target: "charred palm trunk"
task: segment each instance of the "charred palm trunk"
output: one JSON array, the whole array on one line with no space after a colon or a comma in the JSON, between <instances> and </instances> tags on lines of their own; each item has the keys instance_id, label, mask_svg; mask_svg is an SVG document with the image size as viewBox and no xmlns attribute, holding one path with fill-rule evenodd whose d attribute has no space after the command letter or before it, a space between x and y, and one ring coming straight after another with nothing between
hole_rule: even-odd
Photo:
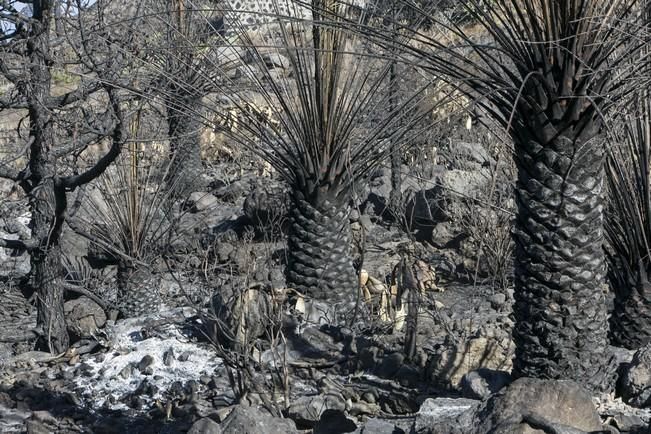
<instances>
[{"instance_id":1,"label":"charred palm trunk","mask_svg":"<svg viewBox=\"0 0 651 434\"><path fill-rule=\"evenodd\" d=\"M29 193L30 206L32 214L31 222L32 236L37 245L31 252L32 281L37 293L37 323L42 333L37 344L40 349L57 353L65 351L69 344L69 338L66 328L63 309L64 299L63 287L61 283L62 270L59 240L65 208L65 192L55 184L56 170L54 151L54 134L53 121L50 111L42 103L50 97L50 82L51 78L47 56L50 52L49 31L52 8L52 1L35 1L32 29L32 34L27 44L30 61L30 78L29 113L31 145L30 156L31 187Z\"/></svg>"},{"instance_id":2,"label":"charred palm trunk","mask_svg":"<svg viewBox=\"0 0 651 434\"><path fill-rule=\"evenodd\" d=\"M651 282L649 282L649 272L641 259L636 270L621 273L623 279L618 279L620 283L619 287L615 289L614 309L610 319L611 329L611 336L614 343L629 349L636 350L651 342Z\"/></svg>"},{"instance_id":3,"label":"charred palm trunk","mask_svg":"<svg viewBox=\"0 0 651 434\"><path fill-rule=\"evenodd\" d=\"M118 294L117 304L120 310L125 317L134 317L154 313L159 309L160 305L159 285L160 279L144 266L129 262L123 261L118 266L117 274Z\"/></svg>"},{"instance_id":4,"label":"charred palm trunk","mask_svg":"<svg viewBox=\"0 0 651 434\"><path fill-rule=\"evenodd\" d=\"M516 321L514 332L516 347L514 373L518 376L561 379L572 379L596 390L609 389L612 374L607 349L607 326L605 298L603 288L605 269L603 246L604 146L599 137L600 122L586 112L576 120L567 121L568 116L555 110L552 114L538 113L526 117L528 125L515 132L517 161L519 174L516 190L518 209L515 234L516 245L515 296L514 314ZM533 120L545 119L537 124Z\"/></svg>"},{"instance_id":5,"label":"charred palm trunk","mask_svg":"<svg viewBox=\"0 0 651 434\"><path fill-rule=\"evenodd\" d=\"M288 251L287 282L289 286L308 296L335 303L354 302L357 288L357 279L351 256L351 240L352 235L348 219L348 200L340 197L315 199L307 197L298 191L294 191L291 198L292 206L288 236Z\"/></svg>"},{"instance_id":6,"label":"charred palm trunk","mask_svg":"<svg viewBox=\"0 0 651 434\"><path fill-rule=\"evenodd\" d=\"M201 167L200 135L201 123L198 118L199 111L195 110L196 106L189 101L170 101L167 105L168 130L170 141L170 166L165 180L170 189L172 197L176 199L184 198L190 193L201 189L200 181Z\"/></svg>"}]
</instances>

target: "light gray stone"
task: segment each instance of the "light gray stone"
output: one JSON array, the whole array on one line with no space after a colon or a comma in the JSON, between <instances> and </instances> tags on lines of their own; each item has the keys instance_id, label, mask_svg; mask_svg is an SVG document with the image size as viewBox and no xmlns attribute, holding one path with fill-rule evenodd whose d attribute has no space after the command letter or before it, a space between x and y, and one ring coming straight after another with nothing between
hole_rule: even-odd
<instances>
[{"instance_id":1,"label":"light gray stone","mask_svg":"<svg viewBox=\"0 0 651 434\"><path fill-rule=\"evenodd\" d=\"M465 433L470 428L474 412L479 405L479 401L462 398L429 398L424 401L419 410L414 423L413 432L420 434L425 433L450 434Z\"/></svg>"},{"instance_id":2,"label":"light gray stone","mask_svg":"<svg viewBox=\"0 0 651 434\"><path fill-rule=\"evenodd\" d=\"M462 393L464 397L472 399L478 399L482 400L497 392L502 388L511 382L511 375L507 372L481 368L467 373L462 377L461 384Z\"/></svg>"},{"instance_id":3,"label":"light gray stone","mask_svg":"<svg viewBox=\"0 0 651 434\"><path fill-rule=\"evenodd\" d=\"M631 362L627 364L622 376L618 392L626 403L638 407L644 407L651 406L651 342L642 348L635 353Z\"/></svg>"},{"instance_id":4,"label":"light gray stone","mask_svg":"<svg viewBox=\"0 0 651 434\"><path fill-rule=\"evenodd\" d=\"M66 322L69 333L79 338L88 338L94 336L98 330L105 325L107 318L106 314L100 306L88 297L83 296L76 299L67 301L64 305L64 309Z\"/></svg>"},{"instance_id":5,"label":"light gray stone","mask_svg":"<svg viewBox=\"0 0 651 434\"><path fill-rule=\"evenodd\" d=\"M440 346L431 354L429 362L429 371L432 381L439 386L456 390L460 388L462 377L469 372L482 368L510 372L512 365L512 359L514 351L514 343L509 339L504 339L482 336L459 342L448 341Z\"/></svg>"},{"instance_id":6,"label":"light gray stone","mask_svg":"<svg viewBox=\"0 0 651 434\"><path fill-rule=\"evenodd\" d=\"M258 407L248 407L243 405L239 405L234 407L230 413L221 424L223 434L290 434L297 433L296 425L292 420L273 417Z\"/></svg>"},{"instance_id":7,"label":"light gray stone","mask_svg":"<svg viewBox=\"0 0 651 434\"><path fill-rule=\"evenodd\" d=\"M476 412L473 423L475 434L482 434L490 432L521 434L537 434L542 432L531 427L530 423L536 426L548 426L567 434L572 433L598 431L602 429L601 419L592 401L590 393L574 382L521 378L499 392L483 403L481 408Z\"/></svg>"},{"instance_id":8,"label":"light gray stone","mask_svg":"<svg viewBox=\"0 0 651 434\"><path fill-rule=\"evenodd\" d=\"M375 418L369 418L363 426L357 428L357 430L352 434L401 434L405 431L399 428L394 424L388 421Z\"/></svg>"},{"instance_id":9,"label":"light gray stone","mask_svg":"<svg viewBox=\"0 0 651 434\"><path fill-rule=\"evenodd\" d=\"M333 393L313 396L306 396L300 397L291 403L288 410L288 414L290 418L302 424L311 425L315 424L320 419L322 414L327 410L337 410L344 411L346 408L345 400L341 395Z\"/></svg>"},{"instance_id":10,"label":"light gray stone","mask_svg":"<svg viewBox=\"0 0 651 434\"><path fill-rule=\"evenodd\" d=\"M219 202L217 198L210 193L204 192L193 192L187 200L184 206L192 212L201 212L212 209L216 208Z\"/></svg>"},{"instance_id":11,"label":"light gray stone","mask_svg":"<svg viewBox=\"0 0 651 434\"><path fill-rule=\"evenodd\" d=\"M203 417L205 418L200 419L194 423L188 432L188 434L222 434L223 432L219 424L208 417Z\"/></svg>"}]
</instances>

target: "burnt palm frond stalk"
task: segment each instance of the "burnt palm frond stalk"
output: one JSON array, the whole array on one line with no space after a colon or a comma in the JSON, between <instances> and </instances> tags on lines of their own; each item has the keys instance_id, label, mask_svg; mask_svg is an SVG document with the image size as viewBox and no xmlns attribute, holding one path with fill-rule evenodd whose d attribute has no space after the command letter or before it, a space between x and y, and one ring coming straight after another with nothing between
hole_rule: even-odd
<instances>
[{"instance_id":1,"label":"burnt palm frond stalk","mask_svg":"<svg viewBox=\"0 0 651 434\"><path fill-rule=\"evenodd\" d=\"M607 2L596 0L497 0L489 2L466 0L461 2L473 24L473 35L458 24L422 10L421 14L434 21L437 34L423 33L414 28L412 34L417 43L403 43L403 49L416 55L436 74L444 76L479 101L486 111L506 128L514 141L514 156L518 170L516 197L518 209L514 235L516 244L515 273L514 338L516 345L515 376L573 379L595 390L610 389L613 371L607 349L607 319L604 289L605 263L603 250L604 162L604 112L631 90L631 79L640 71L640 62L629 62L645 41L637 20L640 1L618 0ZM375 39L382 39L381 34L365 27L363 32Z\"/></svg>"},{"instance_id":2,"label":"burnt palm frond stalk","mask_svg":"<svg viewBox=\"0 0 651 434\"><path fill-rule=\"evenodd\" d=\"M637 111L624 116L622 120L621 142L611 144L607 168L607 176L610 193L608 211L606 215L606 233L610 247L606 251L609 264L609 275L611 286L615 292L614 307L610 320L611 324L611 335L615 344L631 349L638 349L651 341L651 283L649 279L651 271L651 180L650 176L651 128L651 109L647 93L643 92L638 98Z\"/></svg>"}]
</instances>

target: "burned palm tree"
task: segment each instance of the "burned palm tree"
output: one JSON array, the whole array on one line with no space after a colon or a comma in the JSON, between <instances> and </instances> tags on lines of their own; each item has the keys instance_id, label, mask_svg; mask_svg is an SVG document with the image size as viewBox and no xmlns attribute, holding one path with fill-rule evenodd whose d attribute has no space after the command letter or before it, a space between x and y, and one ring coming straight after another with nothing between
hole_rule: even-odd
<instances>
[{"instance_id":1,"label":"burned palm tree","mask_svg":"<svg viewBox=\"0 0 651 434\"><path fill-rule=\"evenodd\" d=\"M254 34L247 33L244 25L239 25L235 13L227 14L226 19L240 35L240 41L227 45L231 53L224 57L241 59L239 69L244 80L224 79L220 84L221 91L238 110L242 118L239 129L230 133L232 140L269 162L290 187L291 207L288 237L288 262L286 272L288 285L308 296L335 302L355 300L358 283L351 256L348 215L355 186L388 155L392 139L400 139L407 144L409 135L417 135L407 118L419 118L425 111L420 108L426 96L417 91L387 113L389 93L386 89L386 78L389 73L389 62L380 56L372 57L368 42L331 24L345 14L344 5L335 0L315 0L309 9L304 9L291 2L273 2L272 19ZM253 39L268 41L263 46Z\"/></svg>"},{"instance_id":2,"label":"burned palm tree","mask_svg":"<svg viewBox=\"0 0 651 434\"><path fill-rule=\"evenodd\" d=\"M141 30L141 39L145 42L142 57L153 74L150 78L151 94L160 97L167 121L170 146L170 166L165 182L173 187L174 195L171 199L182 198L191 192L201 188L200 175L202 166L200 144L200 136L204 123L202 98L214 88L214 76L216 69L212 67L217 61L217 50L220 44L219 29L214 26L222 12L202 7L201 2L189 2L185 0L152 0L146 7L152 18L147 20L148 26Z\"/></svg>"},{"instance_id":3,"label":"burned palm tree","mask_svg":"<svg viewBox=\"0 0 651 434\"><path fill-rule=\"evenodd\" d=\"M638 109L627 114L621 119L622 129L618 135L619 140L611 145L608 159L607 176L610 193L608 211L606 215L606 233L609 244L607 255L609 263L609 279L615 293L614 308L611 318L611 335L615 343L630 349L638 349L651 341L651 283L649 277L651 270L651 120L651 109L647 93L643 91L634 105Z\"/></svg>"},{"instance_id":4,"label":"burned palm tree","mask_svg":"<svg viewBox=\"0 0 651 434\"><path fill-rule=\"evenodd\" d=\"M603 251L604 159L604 114L610 105L630 89L629 79L637 72L640 62L626 62L644 42L634 25L641 2L633 0L497 0L489 2L466 0L461 2L473 25L466 28L422 10L443 31L435 35L413 32L416 43L403 43L404 49L417 55L435 73L444 76L474 97L512 135L518 174L516 193L518 210L514 233L516 244L515 273L514 338L517 346L514 368L515 375L548 378L572 378L594 389L610 388L607 348L607 326L604 287L605 264ZM364 32L379 40L382 36L366 27Z\"/></svg>"}]
</instances>

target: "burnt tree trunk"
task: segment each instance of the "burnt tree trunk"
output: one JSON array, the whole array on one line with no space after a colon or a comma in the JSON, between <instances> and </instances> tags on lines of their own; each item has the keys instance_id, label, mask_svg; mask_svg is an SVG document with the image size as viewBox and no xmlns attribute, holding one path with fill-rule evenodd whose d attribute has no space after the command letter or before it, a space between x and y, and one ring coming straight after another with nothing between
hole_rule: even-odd
<instances>
[{"instance_id":1,"label":"burnt tree trunk","mask_svg":"<svg viewBox=\"0 0 651 434\"><path fill-rule=\"evenodd\" d=\"M178 98L168 100L167 107L168 132L170 140L170 164L166 177L166 182L170 190L170 196L175 199L182 199L192 192L202 189L201 180L202 164L201 160L200 139L201 123L199 118L200 114L199 103L194 103L189 99Z\"/></svg>"},{"instance_id":2,"label":"burnt tree trunk","mask_svg":"<svg viewBox=\"0 0 651 434\"><path fill-rule=\"evenodd\" d=\"M562 111L545 112L529 113L527 128L519 128L514 133L518 171L516 190L518 210L514 235L516 240L514 327L515 350L514 375L540 378L569 379L582 383L593 390L608 390L612 385L613 370L608 356L607 321L604 287L605 266L603 218L605 141L600 137L601 123L593 112L588 111L570 122Z\"/></svg>"},{"instance_id":3,"label":"burnt tree trunk","mask_svg":"<svg viewBox=\"0 0 651 434\"><path fill-rule=\"evenodd\" d=\"M42 333L37 344L40 349L58 353L68 349L69 341L64 318L63 301L63 288L61 284L61 255L59 243L63 214L66 205L65 192L62 187L56 185L56 158L53 154L55 143L54 127L51 111L42 103L50 98L50 87L51 77L48 56L50 52L50 39L49 35L52 10L52 1L34 1L33 6L34 12L31 33L27 46L30 65L30 81L31 91L28 96L31 146L29 164L31 184L29 198L32 215L31 222L32 236L36 246L31 255L32 275L33 283L37 292L37 324Z\"/></svg>"},{"instance_id":4,"label":"burnt tree trunk","mask_svg":"<svg viewBox=\"0 0 651 434\"><path fill-rule=\"evenodd\" d=\"M288 236L288 253L287 282L289 286L308 296L336 303L353 304L357 289L357 278L352 259L351 248L351 239L352 235L348 218L349 209L347 200L340 198L309 198L295 190L292 194L292 209L290 213L290 224Z\"/></svg>"}]
</instances>

